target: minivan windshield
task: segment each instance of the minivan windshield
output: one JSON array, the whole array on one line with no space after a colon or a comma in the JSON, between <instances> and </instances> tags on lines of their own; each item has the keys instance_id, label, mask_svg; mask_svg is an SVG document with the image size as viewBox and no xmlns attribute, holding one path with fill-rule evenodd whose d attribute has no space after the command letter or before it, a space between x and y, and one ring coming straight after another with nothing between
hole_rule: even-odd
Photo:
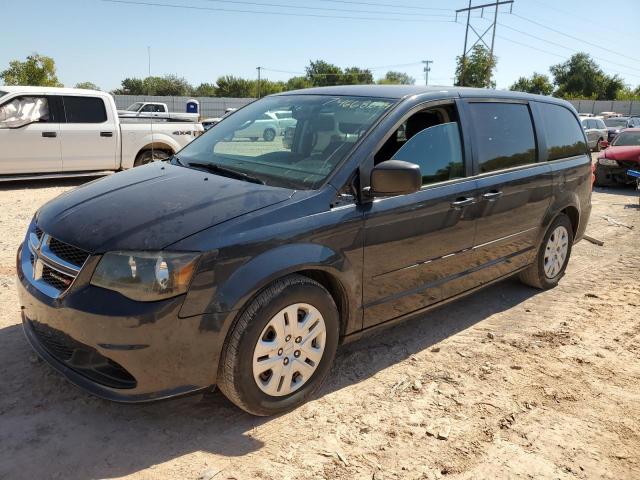
<instances>
[{"instance_id":1,"label":"minivan windshield","mask_svg":"<svg viewBox=\"0 0 640 480\"><path fill-rule=\"evenodd\" d=\"M300 189L317 189L349 153L354 145L365 133L396 101L382 98L318 95L294 95L267 96L237 111L181 150L178 155L181 165L199 167L210 166L209 170L215 172L216 166L246 174L268 185Z\"/></svg>"},{"instance_id":2,"label":"minivan windshield","mask_svg":"<svg viewBox=\"0 0 640 480\"><path fill-rule=\"evenodd\" d=\"M616 137L612 144L614 146L640 146L640 131L623 131Z\"/></svg>"}]
</instances>

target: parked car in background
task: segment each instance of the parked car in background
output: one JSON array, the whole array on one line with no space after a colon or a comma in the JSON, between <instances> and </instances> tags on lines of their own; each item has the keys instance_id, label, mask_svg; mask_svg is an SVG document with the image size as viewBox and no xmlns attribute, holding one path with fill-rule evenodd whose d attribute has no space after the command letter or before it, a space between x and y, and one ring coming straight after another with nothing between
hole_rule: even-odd
<instances>
[{"instance_id":1,"label":"parked car in background","mask_svg":"<svg viewBox=\"0 0 640 480\"><path fill-rule=\"evenodd\" d=\"M222 117L217 117L207 118L203 120L201 122L205 130L205 131L210 129L212 127L231 114L237 110L236 108L229 108L225 109L225 112Z\"/></svg>"},{"instance_id":2,"label":"parked car in background","mask_svg":"<svg viewBox=\"0 0 640 480\"><path fill-rule=\"evenodd\" d=\"M618 133L627 128L640 128L640 117L611 117L604 120L605 125L607 126L608 132L608 142L611 143Z\"/></svg>"},{"instance_id":3,"label":"parked car in background","mask_svg":"<svg viewBox=\"0 0 640 480\"><path fill-rule=\"evenodd\" d=\"M123 172L73 190L41 207L31 221L17 256L18 287L25 336L39 355L73 382L101 397L124 402L143 402L204 390L215 384L236 405L255 415L274 415L290 410L309 400L328 375L339 343L357 339L514 275L533 288L552 289L562 280L574 243L583 237L591 210L592 162L576 112L568 102L545 96L471 88L369 85L314 88L268 96L248 105L207 132L169 161ZM290 110L297 122L291 148L226 139L280 110Z\"/></svg>"},{"instance_id":4,"label":"parked car in background","mask_svg":"<svg viewBox=\"0 0 640 480\"><path fill-rule=\"evenodd\" d=\"M640 128L627 128L619 133L610 145L600 153L595 169L595 184L598 186L612 186L620 184L631 184L635 183L635 179L627 176L627 170L631 169L636 170L640 169Z\"/></svg>"},{"instance_id":5,"label":"parked car in background","mask_svg":"<svg viewBox=\"0 0 640 480\"><path fill-rule=\"evenodd\" d=\"M165 118L174 120L197 121L200 115L196 113L190 113L170 112L167 105L165 103L157 102L136 102L128 107L124 110L118 110L118 115L121 117L152 117Z\"/></svg>"},{"instance_id":6,"label":"parked car in background","mask_svg":"<svg viewBox=\"0 0 640 480\"><path fill-rule=\"evenodd\" d=\"M233 139L249 139L252 141L257 141L258 139L262 139L267 142L272 142L281 133L279 119L271 112L265 112L258 118L254 118L248 121L238 129L233 132Z\"/></svg>"},{"instance_id":7,"label":"parked car in background","mask_svg":"<svg viewBox=\"0 0 640 480\"><path fill-rule=\"evenodd\" d=\"M5 180L49 176L78 176L97 171L111 171L129 168L155 160L166 159L186 145L204 130L198 122L154 122L135 119L119 118L113 98L109 93L80 89L12 86L2 88L0 99L0 180Z\"/></svg>"},{"instance_id":8,"label":"parked car in background","mask_svg":"<svg viewBox=\"0 0 640 480\"><path fill-rule=\"evenodd\" d=\"M601 118L593 117L586 118L581 118L581 123L585 132L590 150L600 151L602 142L608 138L608 130L604 122Z\"/></svg>"},{"instance_id":9,"label":"parked car in background","mask_svg":"<svg viewBox=\"0 0 640 480\"><path fill-rule=\"evenodd\" d=\"M271 113L277 118L281 136L284 135L287 128L291 127L295 127L297 120L293 118L291 111L276 111Z\"/></svg>"},{"instance_id":10,"label":"parked car in background","mask_svg":"<svg viewBox=\"0 0 640 480\"><path fill-rule=\"evenodd\" d=\"M611 111L604 111L606 112L601 112L597 115L604 119L612 117L615 117L622 116L622 114Z\"/></svg>"}]
</instances>

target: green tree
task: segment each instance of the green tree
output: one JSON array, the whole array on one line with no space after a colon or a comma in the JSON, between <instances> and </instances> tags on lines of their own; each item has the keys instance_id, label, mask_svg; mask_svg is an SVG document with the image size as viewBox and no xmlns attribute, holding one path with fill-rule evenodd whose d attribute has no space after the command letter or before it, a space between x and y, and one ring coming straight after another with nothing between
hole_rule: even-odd
<instances>
[{"instance_id":1,"label":"green tree","mask_svg":"<svg viewBox=\"0 0 640 480\"><path fill-rule=\"evenodd\" d=\"M251 80L241 78L230 75L226 75L218 78L216 81L216 97L226 97L249 98L254 95L254 86Z\"/></svg>"},{"instance_id":2,"label":"green tree","mask_svg":"<svg viewBox=\"0 0 640 480\"><path fill-rule=\"evenodd\" d=\"M618 92L624 89L624 83L617 75L611 76L606 75L596 62L587 53L577 53L565 62L549 67L554 79L554 83L557 88L554 95L565 98L587 98L599 100L614 99L618 97Z\"/></svg>"},{"instance_id":3,"label":"green tree","mask_svg":"<svg viewBox=\"0 0 640 480\"><path fill-rule=\"evenodd\" d=\"M311 61L309 65L306 68L306 75L313 86L329 86L340 85L343 79L343 72L341 68L333 64L321 60Z\"/></svg>"},{"instance_id":4,"label":"green tree","mask_svg":"<svg viewBox=\"0 0 640 480\"><path fill-rule=\"evenodd\" d=\"M290 78L285 85L285 90L295 90L309 88L313 86L312 82L308 78L304 76L298 76Z\"/></svg>"},{"instance_id":5,"label":"green tree","mask_svg":"<svg viewBox=\"0 0 640 480\"><path fill-rule=\"evenodd\" d=\"M552 95L554 88L552 83L547 75L541 74L534 72L531 78L521 77L509 88L511 90L543 95Z\"/></svg>"},{"instance_id":6,"label":"green tree","mask_svg":"<svg viewBox=\"0 0 640 480\"><path fill-rule=\"evenodd\" d=\"M492 80L492 75L497 63L497 57L490 58L490 53L488 49L481 45L475 45L469 54L464 59L459 55L456 60L457 64L455 86L461 86L487 88L495 88L495 81Z\"/></svg>"},{"instance_id":7,"label":"green tree","mask_svg":"<svg viewBox=\"0 0 640 480\"><path fill-rule=\"evenodd\" d=\"M81 82L76 84L74 88L80 89L95 90L100 90L100 88L95 84L91 82Z\"/></svg>"},{"instance_id":8,"label":"green tree","mask_svg":"<svg viewBox=\"0 0 640 480\"><path fill-rule=\"evenodd\" d=\"M209 83L202 83L197 87L196 87L192 93L194 96L207 97L214 97L216 94L216 85Z\"/></svg>"},{"instance_id":9,"label":"green tree","mask_svg":"<svg viewBox=\"0 0 640 480\"><path fill-rule=\"evenodd\" d=\"M402 72L392 71L388 71L383 78L378 80L377 84L392 84L411 85L415 84L415 78L411 77L407 74Z\"/></svg>"},{"instance_id":10,"label":"green tree","mask_svg":"<svg viewBox=\"0 0 640 480\"><path fill-rule=\"evenodd\" d=\"M271 81L267 79L261 79L260 84L259 92L261 97L267 95L278 93L282 92L286 90L286 84L281 81ZM253 97L258 97L258 81L253 79Z\"/></svg>"},{"instance_id":11,"label":"green tree","mask_svg":"<svg viewBox=\"0 0 640 480\"><path fill-rule=\"evenodd\" d=\"M56 71L55 62L52 58L35 53L28 56L24 62L17 60L10 61L8 68L0 73L0 76L6 85L60 87L64 86L59 81L56 75Z\"/></svg>"},{"instance_id":12,"label":"green tree","mask_svg":"<svg viewBox=\"0 0 640 480\"><path fill-rule=\"evenodd\" d=\"M370 70L366 69L362 69L358 67L350 67L346 69L342 75L340 80L340 84L347 85L355 85L370 84L374 83L373 75Z\"/></svg>"},{"instance_id":13,"label":"green tree","mask_svg":"<svg viewBox=\"0 0 640 480\"><path fill-rule=\"evenodd\" d=\"M121 88L116 89L111 93L118 95L145 95L148 93L144 91L144 82L142 79L134 78L125 78L121 83Z\"/></svg>"}]
</instances>

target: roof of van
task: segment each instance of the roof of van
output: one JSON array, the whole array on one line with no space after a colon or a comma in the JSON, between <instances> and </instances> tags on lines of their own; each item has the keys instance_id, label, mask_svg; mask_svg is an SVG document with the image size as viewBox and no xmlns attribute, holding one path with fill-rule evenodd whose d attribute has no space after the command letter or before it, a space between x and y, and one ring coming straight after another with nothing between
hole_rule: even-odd
<instances>
[{"instance_id":1,"label":"roof of van","mask_svg":"<svg viewBox=\"0 0 640 480\"><path fill-rule=\"evenodd\" d=\"M400 99L417 95L428 97L437 97L442 98L442 94L448 94L447 96L494 98L505 98L531 100L542 100L555 103L570 104L565 101L557 98L514 91L464 87L444 86L393 85L345 85L341 86L319 87L283 92L275 95L287 95L296 94L350 96L362 96L395 99Z\"/></svg>"},{"instance_id":2,"label":"roof of van","mask_svg":"<svg viewBox=\"0 0 640 480\"><path fill-rule=\"evenodd\" d=\"M45 94L87 94L94 95L99 94L101 95L109 93L106 92L94 90L71 88L50 87L30 86L0 86L0 91L11 93L19 92L20 93Z\"/></svg>"}]
</instances>

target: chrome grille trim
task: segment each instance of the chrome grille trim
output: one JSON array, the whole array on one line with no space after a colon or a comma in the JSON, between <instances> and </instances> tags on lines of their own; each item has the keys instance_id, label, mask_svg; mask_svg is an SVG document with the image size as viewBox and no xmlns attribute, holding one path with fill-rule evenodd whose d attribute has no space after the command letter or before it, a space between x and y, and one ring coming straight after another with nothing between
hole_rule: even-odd
<instances>
[{"instance_id":1,"label":"chrome grille trim","mask_svg":"<svg viewBox=\"0 0 640 480\"><path fill-rule=\"evenodd\" d=\"M52 237L37 228L28 233L21 257L21 267L26 278L39 290L51 298L58 298L68 291L74 283L77 276L90 256L88 252L83 264L79 266L69 262L55 254L49 247ZM53 276L57 281L52 285L51 274L43 276L45 266L50 270L57 272L58 277ZM60 280L60 278L71 280L65 288L58 288L66 282ZM65 244L80 251L82 249Z\"/></svg>"}]
</instances>

